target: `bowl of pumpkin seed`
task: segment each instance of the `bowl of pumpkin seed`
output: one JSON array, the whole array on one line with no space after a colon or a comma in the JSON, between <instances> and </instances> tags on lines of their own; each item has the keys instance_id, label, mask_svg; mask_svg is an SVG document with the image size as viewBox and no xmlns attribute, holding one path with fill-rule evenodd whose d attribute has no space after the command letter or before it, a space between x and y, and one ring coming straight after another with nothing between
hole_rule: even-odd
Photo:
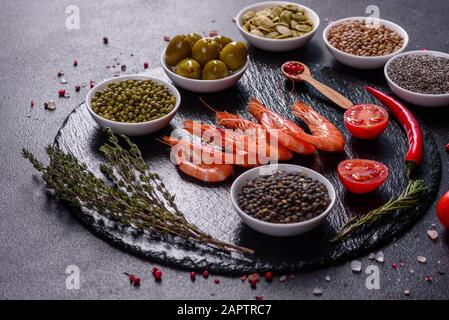
<instances>
[{"instance_id":1,"label":"bowl of pumpkin seed","mask_svg":"<svg viewBox=\"0 0 449 320\"><path fill-rule=\"evenodd\" d=\"M250 5L240 11L236 18L236 24L243 37L253 46L263 50L279 52L297 49L303 46L309 42L315 33L319 26L320 22L319 16L311 9L305 6L296 3L288 2L274 1L272 2L262 2Z\"/></svg>"}]
</instances>

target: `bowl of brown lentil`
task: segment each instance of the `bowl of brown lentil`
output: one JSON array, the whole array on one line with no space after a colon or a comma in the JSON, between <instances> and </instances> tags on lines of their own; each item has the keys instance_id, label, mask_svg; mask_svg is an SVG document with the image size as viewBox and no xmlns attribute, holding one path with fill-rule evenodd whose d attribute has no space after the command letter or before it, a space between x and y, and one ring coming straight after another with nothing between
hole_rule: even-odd
<instances>
[{"instance_id":1,"label":"bowl of brown lentil","mask_svg":"<svg viewBox=\"0 0 449 320\"><path fill-rule=\"evenodd\" d=\"M90 90L86 98L86 105L89 112L93 119L103 128L111 128L113 132L130 136L138 136L152 133L161 129L167 125L175 115L180 105L181 97L178 91L174 86L167 82L158 78L142 75L127 75L104 80Z\"/></svg>"},{"instance_id":2,"label":"bowl of brown lentil","mask_svg":"<svg viewBox=\"0 0 449 320\"><path fill-rule=\"evenodd\" d=\"M319 226L326 218L334 206L336 197L335 189L329 180L316 171L301 166L290 164L275 164L262 166L248 170L236 179L231 188L231 201L242 220L251 228L264 234L283 237L299 235L310 231Z\"/></svg>"},{"instance_id":3,"label":"bowl of brown lentil","mask_svg":"<svg viewBox=\"0 0 449 320\"><path fill-rule=\"evenodd\" d=\"M323 39L327 48L337 61L351 67L361 69L375 69L382 68L389 59L405 50L409 41L408 33L400 26L392 22L383 19L364 17L351 17L335 21L329 24L323 31Z\"/></svg>"},{"instance_id":4,"label":"bowl of brown lentil","mask_svg":"<svg viewBox=\"0 0 449 320\"><path fill-rule=\"evenodd\" d=\"M384 73L390 88L400 98L408 102L419 106L430 107L436 107L449 106L449 54L441 52L425 50L416 50L402 53L389 60L385 66Z\"/></svg>"}]
</instances>

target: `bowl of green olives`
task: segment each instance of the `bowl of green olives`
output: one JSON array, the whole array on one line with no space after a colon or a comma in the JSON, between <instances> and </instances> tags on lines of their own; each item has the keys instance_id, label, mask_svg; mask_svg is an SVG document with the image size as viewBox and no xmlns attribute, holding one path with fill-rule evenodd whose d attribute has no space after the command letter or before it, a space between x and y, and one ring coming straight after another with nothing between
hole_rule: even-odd
<instances>
[{"instance_id":1,"label":"bowl of green olives","mask_svg":"<svg viewBox=\"0 0 449 320\"><path fill-rule=\"evenodd\" d=\"M91 89L87 95L86 100L86 105L89 112L93 119L103 128L111 128L114 133L132 136L138 136L152 133L159 130L168 125L176 113L180 105L181 97L179 92L174 86L167 82L158 78L142 75L127 75L104 80Z\"/></svg>"},{"instance_id":2,"label":"bowl of green olives","mask_svg":"<svg viewBox=\"0 0 449 320\"><path fill-rule=\"evenodd\" d=\"M184 89L195 92L204 93L216 92L224 90L234 85L243 75L248 65L248 56L246 44L238 41L234 41L228 37L220 35L213 37L203 37L196 33L176 35L169 43L166 49L161 56L161 64L168 77L178 86Z\"/></svg>"},{"instance_id":3,"label":"bowl of green olives","mask_svg":"<svg viewBox=\"0 0 449 320\"><path fill-rule=\"evenodd\" d=\"M246 7L237 14L236 21L237 27L244 38L253 46L263 50L278 52L287 51L297 49L308 43L312 38L319 26L320 22L319 16L311 9L307 7L293 2L275 1L269 2L259 2Z\"/></svg>"}]
</instances>

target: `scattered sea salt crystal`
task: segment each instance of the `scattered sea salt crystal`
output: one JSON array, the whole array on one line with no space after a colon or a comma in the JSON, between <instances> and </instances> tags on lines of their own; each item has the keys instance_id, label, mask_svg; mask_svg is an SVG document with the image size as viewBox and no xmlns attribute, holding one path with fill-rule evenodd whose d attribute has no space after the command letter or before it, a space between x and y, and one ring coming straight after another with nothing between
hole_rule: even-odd
<instances>
[{"instance_id":1,"label":"scattered sea salt crystal","mask_svg":"<svg viewBox=\"0 0 449 320\"><path fill-rule=\"evenodd\" d=\"M317 287L313 289L313 294L316 296L321 296L322 294L322 289L318 287Z\"/></svg>"},{"instance_id":2,"label":"scattered sea salt crystal","mask_svg":"<svg viewBox=\"0 0 449 320\"><path fill-rule=\"evenodd\" d=\"M383 251L379 251L375 256L375 260L380 263L383 263L384 261L384 255Z\"/></svg>"},{"instance_id":3,"label":"scattered sea salt crystal","mask_svg":"<svg viewBox=\"0 0 449 320\"><path fill-rule=\"evenodd\" d=\"M325 277L325 279L328 283L329 282L331 281L331 277L329 275Z\"/></svg>"},{"instance_id":4,"label":"scattered sea salt crystal","mask_svg":"<svg viewBox=\"0 0 449 320\"><path fill-rule=\"evenodd\" d=\"M409 296L410 295L410 291L411 290L407 289L405 290L404 291L404 295Z\"/></svg>"},{"instance_id":5,"label":"scattered sea salt crystal","mask_svg":"<svg viewBox=\"0 0 449 320\"><path fill-rule=\"evenodd\" d=\"M63 84L67 84L69 82L64 78L62 77L60 81L62 85Z\"/></svg>"},{"instance_id":6,"label":"scattered sea salt crystal","mask_svg":"<svg viewBox=\"0 0 449 320\"><path fill-rule=\"evenodd\" d=\"M435 230L427 230L427 234L430 239L433 240L437 240L439 236L438 232Z\"/></svg>"},{"instance_id":7,"label":"scattered sea salt crystal","mask_svg":"<svg viewBox=\"0 0 449 320\"><path fill-rule=\"evenodd\" d=\"M45 109L50 110L52 111L56 109L56 103L52 100L50 100L44 103Z\"/></svg>"},{"instance_id":8,"label":"scattered sea salt crystal","mask_svg":"<svg viewBox=\"0 0 449 320\"><path fill-rule=\"evenodd\" d=\"M418 256L417 258L418 262L423 263L423 264L427 262L427 258L423 256Z\"/></svg>"},{"instance_id":9,"label":"scattered sea salt crystal","mask_svg":"<svg viewBox=\"0 0 449 320\"><path fill-rule=\"evenodd\" d=\"M279 280L281 281L279 282L285 282L287 280L287 276L283 275L285 276L281 276Z\"/></svg>"},{"instance_id":10,"label":"scattered sea salt crystal","mask_svg":"<svg viewBox=\"0 0 449 320\"><path fill-rule=\"evenodd\" d=\"M355 260L351 262L351 270L354 272L361 272L362 268L362 263L360 261L356 260Z\"/></svg>"}]
</instances>

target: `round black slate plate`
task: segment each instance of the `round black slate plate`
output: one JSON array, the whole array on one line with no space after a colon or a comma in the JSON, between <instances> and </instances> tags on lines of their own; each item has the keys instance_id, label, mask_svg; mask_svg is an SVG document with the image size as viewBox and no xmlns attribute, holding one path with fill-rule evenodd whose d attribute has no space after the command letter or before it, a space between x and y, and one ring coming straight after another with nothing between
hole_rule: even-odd
<instances>
[{"instance_id":1,"label":"round black slate plate","mask_svg":"<svg viewBox=\"0 0 449 320\"><path fill-rule=\"evenodd\" d=\"M213 123L214 115L199 103L197 94L182 91L182 105L170 127L153 135L133 139L140 147L144 156L154 171L158 172L170 190L175 194L177 203L188 219L218 239L254 249L256 253L252 258L235 255L218 254L197 246L187 246L174 239L135 235L120 227L101 223L95 214L79 212L75 213L89 229L115 246L142 257L173 266L190 269L208 268L211 272L241 274L246 272L270 270L281 272L292 272L312 269L354 257L372 250L392 240L412 225L426 212L433 200L439 185L441 170L440 158L432 136L424 127L425 155L422 168L415 173L415 177L424 179L428 189L417 206L409 210L398 212L355 234L346 241L335 244L328 243L336 232L351 216L363 214L385 202L390 197L396 195L404 188L407 182L403 158L408 145L405 135L398 124L393 120L385 133L377 140L367 141L352 139L344 127L342 119L342 112L308 86L299 83L292 94L290 85L269 61L251 63L244 77L235 87L224 92L202 96L212 105L221 110L240 113L247 116L246 103L250 96L255 96L275 111L293 119L289 112L291 104L299 98L312 105L340 128L347 141L345 152L341 154L318 152L311 156L297 156L290 162L309 167L320 172L329 178L337 189L337 204L323 225L307 235L288 238L278 238L262 235L244 225L232 207L229 197L230 184L242 170L236 168L233 178L221 184L210 185L199 183L180 173L169 159L169 150L154 139L181 125L184 119L193 119ZM97 149L105 140L105 135L90 117L83 103L67 118L55 140L56 144L64 150L72 153L80 160L87 163L90 169L99 174L98 167L101 157ZM335 174L336 165L345 158L365 158L383 161L390 169L390 177L381 189L371 194L355 196L344 191ZM311 64L312 73L320 80L341 91L355 103L376 103L364 90L363 85L370 84L354 75L342 74L330 68ZM150 70L150 74L165 78L162 69Z\"/></svg>"}]
</instances>

